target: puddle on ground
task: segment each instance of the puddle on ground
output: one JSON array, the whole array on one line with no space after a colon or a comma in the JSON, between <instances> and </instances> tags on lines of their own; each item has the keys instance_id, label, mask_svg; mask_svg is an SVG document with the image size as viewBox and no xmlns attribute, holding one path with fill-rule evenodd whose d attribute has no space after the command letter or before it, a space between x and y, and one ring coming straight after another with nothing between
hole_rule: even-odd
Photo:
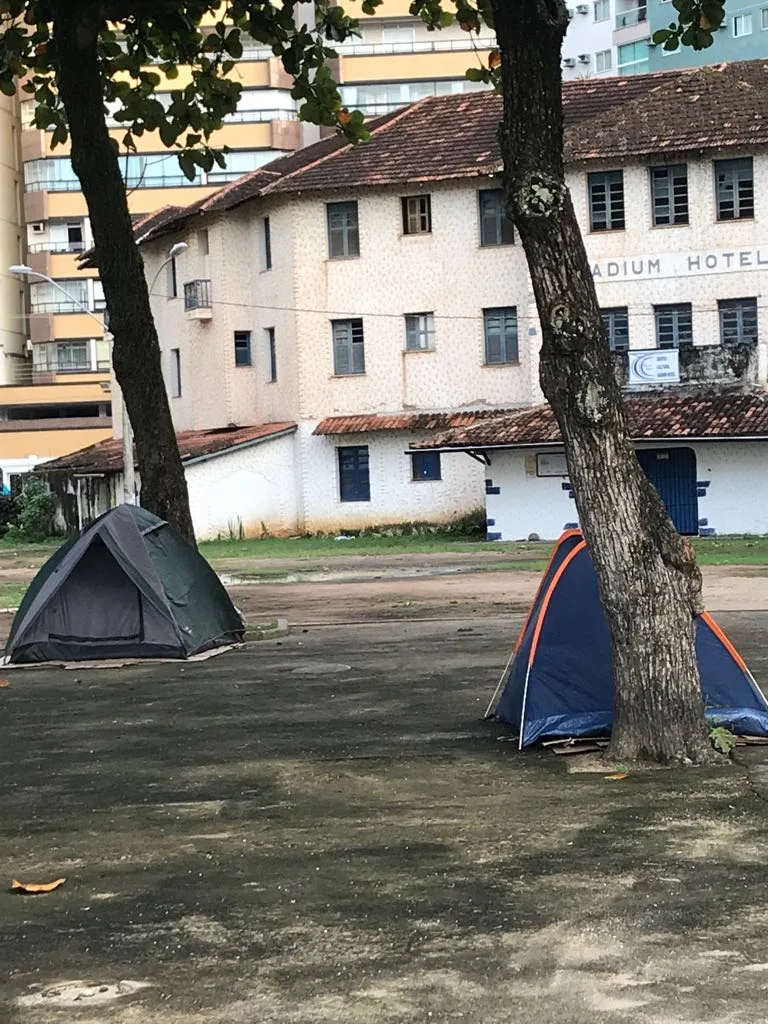
<instances>
[{"instance_id":1,"label":"puddle on ground","mask_svg":"<svg viewBox=\"0 0 768 1024\"><path fill-rule=\"evenodd\" d=\"M318 662L310 662L293 669L291 674L313 676L344 673L350 670L351 666L347 664Z\"/></svg>"},{"instance_id":2,"label":"puddle on ground","mask_svg":"<svg viewBox=\"0 0 768 1024\"><path fill-rule=\"evenodd\" d=\"M81 1008L104 1005L126 996L132 995L150 985L146 982L123 980L113 983L88 982L80 980L73 980L45 986L30 986L29 991L16 999L17 1006L24 1007L49 1006Z\"/></svg>"},{"instance_id":3,"label":"puddle on ground","mask_svg":"<svg viewBox=\"0 0 768 1024\"><path fill-rule=\"evenodd\" d=\"M385 569L334 571L324 569L290 573L283 575L260 575L255 571L253 575L245 574L217 573L224 587L265 584L306 582L313 583L342 582L363 582L384 579L391 580L450 575L479 571L479 566L434 566L394 567Z\"/></svg>"}]
</instances>

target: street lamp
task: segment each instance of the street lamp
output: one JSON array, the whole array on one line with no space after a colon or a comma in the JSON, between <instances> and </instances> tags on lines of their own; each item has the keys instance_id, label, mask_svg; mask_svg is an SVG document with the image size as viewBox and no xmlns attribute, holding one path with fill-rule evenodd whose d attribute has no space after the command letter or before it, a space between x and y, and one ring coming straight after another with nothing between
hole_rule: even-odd
<instances>
[{"instance_id":1,"label":"street lamp","mask_svg":"<svg viewBox=\"0 0 768 1024\"><path fill-rule=\"evenodd\" d=\"M159 267L153 278L148 290L151 297L155 285L165 267L174 260L176 256L185 251L188 247L187 242L177 242L170 248L166 257Z\"/></svg>"},{"instance_id":2,"label":"street lamp","mask_svg":"<svg viewBox=\"0 0 768 1024\"><path fill-rule=\"evenodd\" d=\"M124 471L123 476L123 499L125 503L136 504L135 469L133 454L133 432L124 398L122 404L122 440ZM45 281L65 295L70 302L97 322L100 326L103 334L107 333L104 329L103 320L94 314L88 307L73 296L54 279L25 265L13 265L8 269L11 274L21 277L35 277Z\"/></svg>"}]
</instances>

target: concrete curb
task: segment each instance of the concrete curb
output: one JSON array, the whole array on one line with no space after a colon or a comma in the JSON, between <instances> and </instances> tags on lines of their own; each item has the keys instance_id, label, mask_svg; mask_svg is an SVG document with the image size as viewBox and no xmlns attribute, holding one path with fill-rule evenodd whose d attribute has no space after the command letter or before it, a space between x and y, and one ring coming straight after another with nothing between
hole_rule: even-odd
<instances>
[{"instance_id":1,"label":"concrete curb","mask_svg":"<svg viewBox=\"0 0 768 1024\"><path fill-rule=\"evenodd\" d=\"M256 642L266 640L270 640L288 635L289 631L288 619L284 618L277 618L275 627L268 628L260 628L256 626L246 628L245 639L246 642Z\"/></svg>"}]
</instances>

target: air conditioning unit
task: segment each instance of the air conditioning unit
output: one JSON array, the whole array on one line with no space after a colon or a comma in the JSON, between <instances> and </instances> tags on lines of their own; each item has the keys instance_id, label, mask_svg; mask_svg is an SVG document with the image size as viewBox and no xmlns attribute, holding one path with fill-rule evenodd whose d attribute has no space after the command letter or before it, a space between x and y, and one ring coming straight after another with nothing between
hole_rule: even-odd
<instances>
[{"instance_id":1,"label":"air conditioning unit","mask_svg":"<svg viewBox=\"0 0 768 1024\"><path fill-rule=\"evenodd\" d=\"M33 222L31 225L32 234L41 234L45 232L46 228L46 222Z\"/></svg>"},{"instance_id":2,"label":"air conditioning unit","mask_svg":"<svg viewBox=\"0 0 768 1024\"><path fill-rule=\"evenodd\" d=\"M589 54L581 54L577 57L580 64L586 64L590 63L591 58Z\"/></svg>"},{"instance_id":3,"label":"air conditioning unit","mask_svg":"<svg viewBox=\"0 0 768 1024\"><path fill-rule=\"evenodd\" d=\"M572 68L576 66L576 62L575 58L565 58L563 61L563 65L568 68Z\"/></svg>"},{"instance_id":4,"label":"air conditioning unit","mask_svg":"<svg viewBox=\"0 0 768 1024\"><path fill-rule=\"evenodd\" d=\"M589 6L585 4L581 4L576 7L576 11L580 14L585 15L589 13Z\"/></svg>"}]
</instances>

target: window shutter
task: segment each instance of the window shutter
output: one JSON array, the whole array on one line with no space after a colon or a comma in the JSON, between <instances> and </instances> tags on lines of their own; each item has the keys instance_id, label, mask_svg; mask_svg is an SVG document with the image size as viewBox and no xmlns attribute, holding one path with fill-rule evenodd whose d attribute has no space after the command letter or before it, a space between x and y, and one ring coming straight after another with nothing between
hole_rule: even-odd
<instances>
[{"instance_id":1,"label":"window shutter","mask_svg":"<svg viewBox=\"0 0 768 1024\"><path fill-rule=\"evenodd\" d=\"M349 326L349 322L345 321L336 321L333 325L334 359L334 373L338 375L348 374L352 372L351 365L351 343Z\"/></svg>"}]
</instances>

